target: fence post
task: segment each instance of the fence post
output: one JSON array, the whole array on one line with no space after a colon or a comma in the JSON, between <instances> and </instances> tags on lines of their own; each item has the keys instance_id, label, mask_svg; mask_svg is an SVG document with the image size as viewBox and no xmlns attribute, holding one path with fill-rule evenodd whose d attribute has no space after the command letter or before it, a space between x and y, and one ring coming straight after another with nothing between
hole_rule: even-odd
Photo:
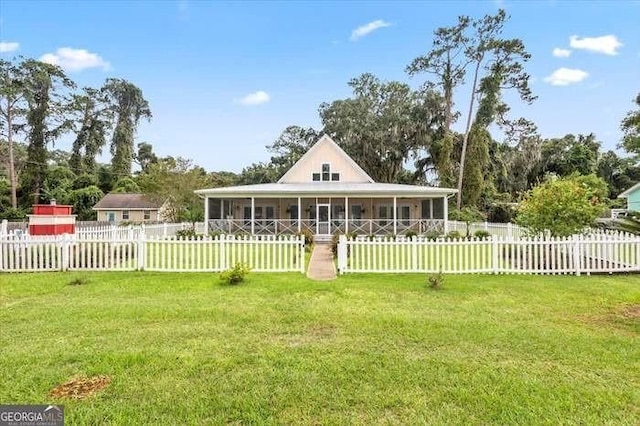
<instances>
[{"instance_id":1,"label":"fence post","mask_svg":"<svg viewBox=\"0 0 640 426\"><path fill-rule=\"evenodd\" d=\"M226 265L226 247L225 242L226 236L223 234L221 234L215 237L217 240L219 248L219 270L224 270L228 269Z\"/></svg>"},{"instance_id":2,"label":"fence post","mask_svg":"<svg viewBox=\"0 0 640 426\"><path fill-rule=\"evenodd\" d=\"M136 269L140 271L144 270L146 265L146 234L142 233L139 237L137 243L137 260Z\"/></svg>"},{"instance_id":3,"label":"fence post","mask_svg":"<svg viewBox=\"0 0 640 426\"><path fill-rule=\"evenodd\" d=\"M305 266L306 268L305 261L306 257L305 254L305 237L302 235L297 235L298 246L299 250L299 259L300 271L303 275L305 272Z\"/></svg>"},{"instance_id":4,"label":"fence post","mask_svg":"<svg viewBox=\"0 0 640 426\"><path fill-rule=\"evenodd\" d=\"M418 241L417 236L413 236L410 238L411 246L411 271L413 272L417 272L418 268L418 249L417 251L418 245Z\"/></svg>"},{"instance_id":5,"label":"fence post","mask_svg":"<svg viewBox=\"0 0 640 426\"><path fill-rule=\"evenodd\" d=\"M4 236L8 234L8 220L4 219L3 219L0 225L0 236Z\"/></svg>"},{"instance_id":6,"label":"fence post","mask_svg":"<svg viewBox=\"0 0 640 426\"><path fill-rule=\"evenodd\" d=\"M498 239L496 235L491 235L492 251L492 268L493 274L497 274L499 265L498 266L499 258L499 254L498 256L499 250Z\"/></svg>"},{"instance_id":7,"label":"fence post","mask_svg":"<svg viewBox=\"0 0 640 426\"><path fill-rule=\"evenodd\" d=\"M338 273L343 274L347 266L347 237L344 235L340 235L339 238L337 250L338 252Z\"/></svg>"},{"instance_id":8,"label":"fence post","mask_svg":"<svg viewBox=\"0 0 640 426\"><path fill-rule=\"evenodd\" d=\"M69 269L70 257L70 247L71 247L69 234L63 234L61 244L61 258L60 271L66 271Z\"/></svg>"},{"instance_id":9,"label":"fence post","mask_svg":"<svg viewBox=\"0 0 640 426\"><path fill-rule=\"evenodd\" d=\"M573 260L576 277L581 275L581 250L582 246L580 243L580 235L573 235Z\"/></svg>"}]
</instances>

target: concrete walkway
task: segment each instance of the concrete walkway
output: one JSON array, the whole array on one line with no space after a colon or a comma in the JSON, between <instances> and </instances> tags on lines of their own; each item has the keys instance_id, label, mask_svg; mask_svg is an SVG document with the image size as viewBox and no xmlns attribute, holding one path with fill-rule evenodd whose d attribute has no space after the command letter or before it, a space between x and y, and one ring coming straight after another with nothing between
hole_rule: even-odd
<instances>
[{"instance_id":1,"label":"concrete walkway","mask_svg":"<svg viewBox=\"0 0 640 426\"><path fill-rule=\"evenodd\" d=\"M336 271L330 243L316 243L313 250L310 260L310 262L307 273L308 278L319 281L332 280L336 278Z\"/></svg>"}]
</instances>

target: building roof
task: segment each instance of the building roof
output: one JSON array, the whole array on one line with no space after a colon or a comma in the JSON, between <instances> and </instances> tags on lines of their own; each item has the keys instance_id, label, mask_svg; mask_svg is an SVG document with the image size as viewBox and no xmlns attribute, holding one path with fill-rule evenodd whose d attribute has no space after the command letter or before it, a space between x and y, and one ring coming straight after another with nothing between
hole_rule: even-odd
<instances>
[{"instance_id":1,"label":"building roof","mask_svg":"<svg viewBox=\"0 0 640 426\"><path fill-rule=\"evenodd\" d=\"M196 190L197 194L204 196L215 196L229 198L244 198L255 196L266 198L276 198L285 196L292 197L302 196L343 197L347 196L354 197L441 197L457 193L455 189L410 185L386 183L352 183L330 182L312 182L308 183L271 183Z\"/></svg>"},{"instance_id":2,"label":"building roof","mask_svg":"<svg viewBox=\"0 0 640 426\"><path fill-rule=\"evenodd\" d=\"M163 203L151 200L144 194L136 193L107 193L93 208L93 210L112 210L155 209L159 209Z\"/></svg>"},{"instance_id":3,"label":"building roof","mask_svg":"<svg viewBox=\"0 0 640 426\"><path fill-rule=\"evenodd\" d=\"M618 198L628 198L630 194L640 189L640 182L639 182L633 186L625 191L618 195Z\"/></svg>"}]
</instances>

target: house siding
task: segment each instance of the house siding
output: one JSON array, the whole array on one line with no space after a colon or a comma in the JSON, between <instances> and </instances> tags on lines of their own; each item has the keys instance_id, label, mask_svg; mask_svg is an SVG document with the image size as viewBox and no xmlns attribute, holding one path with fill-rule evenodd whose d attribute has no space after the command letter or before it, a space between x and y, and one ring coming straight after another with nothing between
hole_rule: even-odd
<instances>
[{"instance_id":1,"label":"house siding","mask_svg":"<svg viewBox=\"0 0 640 426\"><path fill-rule=\"evenodd\" d=\"M640 189L634 191L628 195L627 204L627 209L633 211L640 211Z\"/></svg>"},{"instance_id":2,"label":"house siding","mask_svg":"<svg viewBox=\"0 0 640 426\"><path fill-rule=\"evenodd\" d=\"M357 183L364 183L369 182L360 170L356 169L351 161L342 153L338 151L330 144L325 143L318 146L316 150L311 157L304 159L300 166L291 170L291 173L283 183L301 183L312 182L312 173L322 173L322 164L327 163L331 164L331 173L340 173L340 182Z\"/></svg>"},{"instance_id":3,"label":"house siding","mask_svg":"<svg viewBox=\"0 0 640 426\"><path fill-rule=\"evenodd\" d=\"M118 223L123 221L138 222L149 222L158 221L158 209L133 210L129 210L129 219L123 219L122 216L124 210L118 209L113 209L111 210L101 210L97 212L97 221L108 221L108 213L113 212L115 213L115 222ZM151 211L150 219L146 220L144 218L144 211Z\"/></svg>"}]
</instances>

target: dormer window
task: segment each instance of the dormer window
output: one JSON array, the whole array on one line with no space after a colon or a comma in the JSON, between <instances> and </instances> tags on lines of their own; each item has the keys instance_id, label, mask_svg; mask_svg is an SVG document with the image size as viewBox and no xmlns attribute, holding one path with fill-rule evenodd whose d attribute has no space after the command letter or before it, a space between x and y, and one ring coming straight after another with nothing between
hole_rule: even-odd
<instances>
[{"instance_id":1,"label":"dormer window","mask_svg":"<svg viewBox=\"0 0 640 426\"><path fill-rule=\"evenodd\" d=\"M316 182L317 181L327 182L332 181L340 181L340 173L331 170L331 166L330 163L322 163L321 169L321 173L312 173L312 181Z\"/></svg>"}]
</instances>

